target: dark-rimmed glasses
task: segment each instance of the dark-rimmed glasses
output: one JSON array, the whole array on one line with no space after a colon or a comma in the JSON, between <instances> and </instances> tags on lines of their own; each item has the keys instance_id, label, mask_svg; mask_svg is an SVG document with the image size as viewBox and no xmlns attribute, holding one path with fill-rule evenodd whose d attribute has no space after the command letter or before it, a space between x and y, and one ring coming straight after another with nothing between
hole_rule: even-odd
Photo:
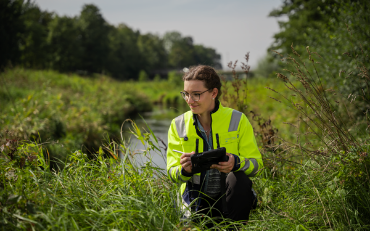
<instances>
[{"instance_id":1,"label":"dark-rimmed glasses","mask_svg":"<svg viewBox=\"0 0 370 231\"><path fill-rule=\"evenodd\" d=\"M200 95L210 90L208 89L203 92L199 93L197 93L197 92L189 94L188 92L184 92L182 91L180 92L182 96L184 99L184 100L188 101L189 97L190 94L190 96L191 97L193 101L199 101L200 99Z\"/></svg>"}]
</instances>

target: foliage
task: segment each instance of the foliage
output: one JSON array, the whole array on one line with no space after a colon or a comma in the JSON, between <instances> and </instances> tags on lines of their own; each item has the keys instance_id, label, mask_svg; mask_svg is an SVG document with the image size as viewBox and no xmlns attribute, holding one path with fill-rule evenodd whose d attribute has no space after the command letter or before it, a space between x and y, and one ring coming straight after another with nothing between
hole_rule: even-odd
<instances>
[{"instance_id":1,"label":"foliage","mask_svg":"<svg viewBox=\"0 0 370 231\"><path fill-rule=\"evenodd\" d=\"M1 22L0 29L0 48L1 52L0 61L0 66L7 65L9 60L15 60L19 57L19 53L18 44L20 37L19 33L24 33L24 23L21 18L22 12L22 1L1 0L0 3L0 18Z\"/></svg>"},{"instance_id":2,"label":"foliage","mask_svg":"<svg viewBox=\"0 0 370 231\"><path fill-rule=\"evenodd\" d=\"M254 70L253 68L253 74L254 72L256 78L271 78L269 79L275 78L277 72L280 68L279 61L274 57L272 53L267 53L265 56L258 61L257 66Z\"/></svg>"},{"instance_id":3,"label":"foliage","mask_svg":"<svg viewBox=\"0 0 370 231\"><path fill-rule=\"evenodd\" d=\"M114 140L118 138L122 123L125 119L135 116L139 113L150 111L152 106L149 100L131 88L110 78L103 76L92 79L82 78L75 75L69 76L50 71L32 71L17 68L0 74L2 85L0 89L0 101L3 112L0 116L0 130L6 129L11 131L17 136L27 140L36 140L40 142L45 142L52 158L65 159L67 154L81 148L86 153L93 153L97 150L104 135L109 134Z\"/></svg>"},{"instance_id":4,"label":"foliage","mask_svg":"<svg viewBox=\"0 0 370 231\"><path fill-rule=\"evenodd\" d=\"M138 33L134 31L130 28L124 24L120 24L116 29L111 25L109 36L110 53L108 58L108 62L106 68L109 73L116 78L121 80L136 79L139 73L141 67L143 63L141 55L140 55L138 46L136 43L138 37Z\"/></svg>"},{"instance_id":5,"label":"foliage","mask_svg":"<svg viewBox=\"0 0 370 231\"><path fill-rule=\"evenodd\" d=\"M162 80L160 75L156 74L153 79L153 81L154 81L158 82Z\"/></svg>"},{"instance_id":6,"label":"foliage","mask_svg":"<svg viewBox=\"0 0 370 231\"><path fill-rule=\"evenodd\" d=\"M293 44L296 51L300 54L306 51L306 46L315 47L314 57L317 53L322 58L318 63L316 67L321 74L322 81L325 88L335 90L344 97L352 96L356 93L360 93L355 102L356 106L354 109L356 113L356 117L363 115L370 109L370 102L369 81L361 76L360 68L364 67L369 69L369 39L370 31L368 25L370 21L369 11L370 7L369 1L362 1L328 0L324 1L318 0L312 1L301 0L297 1L286 1L281 8L271 12L270 16L278 17L283 16L288 16L288 21L279 22L281 31L275 35L275 41L271 48L280 52L287 52ZM343 74L347 78L342 78Z\"/></svg>"},{"instance_id":7,"label":"foliage","mask_svg":"<svg viewBox=\"0 0 370 231\"><path fill-rule=\"evenodd\" d=\"M143 70L141 70L139 74L139 76L138 80L141 82L147 82L149 79L147 73Z\"/></svg>"},{"instance_id":8,"label":"foliage","mask_svg":"<svg viewBox=\"0 0 370 231\"><path fill-rule=\"evenodd\" d=\"M251 213L248 229L301 230L320 230L324 229L339 230L365 230L369 228L369 214L370 202L367 195L369 190L370 174L370 164L368 139L369 135L368 126L368 114L360 119L351 111L354 106L351 99L343 98L334 91L325 87L322 80L322 72L316 68L318 58L314 54L309 47L306 48L308 61L291 46L292 52L296 57L284 56L277 52L281 57L285 68L284 72L276 74L285 86L277 85L274 80L252 79L240 79L233 70L233 81L225 81L223 85L223 104L227 105L246 113L254 127L255 135L264 159L265 168L259 178L254 180L254 187L259 197L259 208ZM253 88L259 88L256 82L270 83L266 88L275 95L271 97L275 102L271 108L263 107L267 93ZM366 63L360 62L361 57L352 57L357 63L358 71L364 79L368 80L369 76ZM241 65L244 70L249 70L247 53L246 63ZM230 69L235 70L236 62L229 64ZM270 119L262 119L261 112L265 118L267 114ZM283 124L289 127L284 129ZM279 113L281 117L275 117Z\"/></svg>"},{"instance_id":9,"label":"foliage","mask_svg":"<svg viewBox=\"0 0 370 231\"><path fill-rule=\"evenodd\" d=\"M108 34L109 28L98 7L92 4L87 4L83 6L83 7L79 17L77 21L77 25L80 30L81 41L81 45L83 50L82 58L83 62L80 68L87 71L91 73L101 73L104 69L106 65L106 58L108 54L109 50L108 45Z\"/></svg>"},{"instance_id":10,"label":"foliage","mask_svg":"<svg viewBox=\"0 0 370 231\"><path fill-rule=\"evenodd\" d=\"M92 160L84 153L79 150L69 154L64 168L56 171L49 168L47 159L42 155L42 145L31 142L21 141L15 146L17 154L25 153L38 156L30 160L26 160L25 165L21 168L0 149L0 169L1 183L0 199L1 205L0 222L3 229L9 230L40 229L44 230L65 229L80 229L149 230L160 228L164 230L175 230L180 215L178 209L173 206L173 199L176 195L177 186L171 184L162 170L157 168L150 162L143 166L137 166L132 152L123 140L119 143L109 142L97 153L96 158ZM155 150L159 153L162 151L155 149L158 144L152 134L135 130L135 135L139 136L146 145L146 149L143 154ZM103 156L103 148L110 154L109 158ZM118 160L118 154L124 157Z\"/></svg>"},{"instance_id":11,"label":"foliage","mask_svg":"<svg viewBox=\"0 0 370 231\"><path fill-rule=\"evenodd\" d=\"M233 80L229 82L231 82L232 91L230 94L228 87L229 87L228 82L228 80L224 77L222 77L223 86L222 93L222 98L223 102L225 102L228 107L234 108L239 111L245 113L247 109L247 95L248 87L247 83L248 75L250 68L248 64L249 60L249 51L245 56L246 63L242 63L241 67L246 76L246 78L244 79L240 78L236 73L235 69L237 65L237 61L228 63L228 67L232 69L232 74Z\"/></svg>"},{"instance_id":12,"label":"foliage","mask_svg":"<svg viewBox=\"0 0 370 231\"><path fill-rule=\"evenodd\" d=\"M0 27L0 46L5 51L0 60L0 68L8 67L9 63L15 66L19 65L26 68L51 69L67 73L72 72L91 76L96 73L103 74L108 74L120 80L138 79L139 70L145 70L151 79L159 72L164 77L169 69L178 69L179 67L197 64L209 64L220 68L220 56L214 49L199 45L195 45L191 37L183 37L177 32L169 32L162 37L154 34L141 34L123 23L116 26L107 23L97 6L90 4L84 5L79 15L75 17L62 16L42 10L34 3L29 1L17 0L12 1L4 0L1 4L1 16L5 24ZM171 49L166 49L167 41L171 41ZM177 36L167 36L172 33Z\"/></svg>"},{"instance_id":13,"label":"foliage","mask_svg":"<svg viewBox=\"0 0 370 231\"><path fill-rule=\"evenodd\" d=\"M222 69L222 66L220 62L221 56L217 54L215 50L211 48L207 48L201 45L194 45L192 37L184 37L178 32L174 31L172 32L167 32L163 37L165 47L168 53L169 65L175 68L180 69L194 65L203 64L212 66L217 69Z\"/></svg>"},{"instance_id":14,"label":"foliage","mask_svg":"<svg viewBox=\"0 0 370 231\"><path fill-rule=\"evenodd\" d=\"M75 70L81 66L82 58L83 51L82 42L80 38L79 28L77 26L77 18L71 18L64 16L63 17L55 16L49 24L48 27L49 33L46 42L50 48L49 50L50 60L49 58L50 67L54 69L62 72L66 72L71 70Z\"/></svg>"},{"instance_id":15,"label":"foliage","mask_svg":"<svg viewBox=\"0 0 370 231\"><path fill-rule=\"evenodd\" d=\"M182 76L179 72L175 71L170 71L168 74L168 81L174 85L175 86L179 86L183 87L183 83Z\"/></svg>"},{"instance_id":16,"label":"foliage","mask_svg":"<svg viewBox=\"0 0 370 231\"><path fill-rule=\"evenodd\" d=\"M46 68L48 59L48 46L46 41L48 34L48 24L52 21L53 14L49 12L40 10L33 2L27 1L23 6L23 13L21 17L24 24L24 32L20 36L19 46L20 56L20 62L27 68L31 67L36 68Z\"/></svg>"},{"instance_id":17,"label":"foliage","mask_svg":"<svg viewBox=\"0 0 370 231\"><path fill-rule=\"evenodd\" d=\"M139 36L137 42L137 44L141 54L145 54L144 64L141 66L148 72L151 70L155 70L167 68L168 64L168 55L165 49L163 42L163 40L158 36L148 33L149 34L144 34Z\"/></svg>"}]
</instances>

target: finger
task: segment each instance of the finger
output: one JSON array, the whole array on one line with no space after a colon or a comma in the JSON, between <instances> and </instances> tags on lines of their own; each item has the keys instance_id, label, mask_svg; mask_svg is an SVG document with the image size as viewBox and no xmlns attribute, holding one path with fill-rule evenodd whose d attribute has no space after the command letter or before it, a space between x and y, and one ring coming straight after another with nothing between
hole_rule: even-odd
<instances>
[{"instance_id":1,"label":"finger","mask_svg":"<svg viewBox=\"0 0 370 231\"><path fill-rule=\"evenodd\" d=\"M191 163L191 159L189 158L185 158L180 160L180 164L186 163L189 162Z\"/></svg>"},{"instance_id":2,"label":"finger","mask_svg":"<svg viewBox=\"0 0 370 231\"><path fill-rule=\"evenodd\" d=\"M214 164L210 167L212 167L219 170L220 168L221 170L222 166L215 164Z\"/></svg>"}]
</instances>

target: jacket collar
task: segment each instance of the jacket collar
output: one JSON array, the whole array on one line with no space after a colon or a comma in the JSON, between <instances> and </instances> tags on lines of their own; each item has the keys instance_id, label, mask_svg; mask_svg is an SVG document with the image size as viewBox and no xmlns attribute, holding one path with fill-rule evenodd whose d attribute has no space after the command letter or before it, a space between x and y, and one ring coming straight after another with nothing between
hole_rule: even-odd
<instances>
[{"instance_id":1,"label":"jacket collar","mask_svg":"<svg viewBox=\"0 0 370 231\"><path fill-rule=\"evenodd\" d=\"M219 110L220 106L221 105L219 100L217 100L215 101L215 105L214 109L210 112L211 115ZM197 121L197 114L193 114L193 125L195 125Z\"/></svg>"}]
</instances>

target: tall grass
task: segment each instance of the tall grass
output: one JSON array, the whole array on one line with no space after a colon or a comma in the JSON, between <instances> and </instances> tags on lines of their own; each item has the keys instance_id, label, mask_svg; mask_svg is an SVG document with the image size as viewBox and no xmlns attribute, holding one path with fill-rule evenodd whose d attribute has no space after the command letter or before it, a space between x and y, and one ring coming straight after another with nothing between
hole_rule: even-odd
<instances>
[{"instance_id":1,"label":"tall grass","mask_svg":"<svg viewBox=\"0 0 370 231\"><path fill-rule=\"evenodd\" d=\"M366 143L369 133L362 125L369 119L363 116L364 122L357 123L350 122L351 114L347 109L351 107L350 102L335 94L335 89L326 89L325 84L321 82L320 71L316 68L317 62L313 58L313 53L307 47L308 57L308 62L292 48L292 52L297 58L290 57L284 58L280 53L286 64L285 74L278 73L277 77L284 81L285 90L269 86L265 88L275 95L269 96L276 102L274 107L287 115L278 123L267 114L256 111L249 111L254 102L234 97L238 94L243 94L251 85L251 80L242 80L234 75L234 81L228 85L231 89L223 91L224 100L230 99L230 105L248 114L251 122L255 121L254 128L264 158L265 168L260 177L254 180L254 186L259 196L259 208L251 214L247 228L262 230L268 229L279 230L368 230L370 225L369 173L370 161L368 154L370 150L370 145ZM370 79L364 64L358 63L359 74L364 78ZM289 127L291 132L290 136L277 131L276 126L281 127L283 123ZM235 63L229 67L235 69ZM257 98L254 103L259 103Z\"/></svg>"},{"instance_id":2,"label":"tall grass","mask_svg":"<svg viewBox=\"0 0 370 231\"><path fill-rule=\"evenodd\" d=\"M113 138L119 138L121 124L125 119L135 116L139 113L151 110L152 106L148 98L122 83L105 76L97 76L93 78L85 78L75 75L62 74L52 71L38 71L16 68L0 74L1 87L0 92L1 113L0 118L0 130L9 130L26 140L35 140L48 143L48 150L53 157L63 159L69 153L82 148L84 152L89 153L97 151L105 134L109 134Z\"/></svg>"},{"instance_id":3,"label":"tall grass","mask_svg":"<svg viewBox=\"0 0 370 231\"><path fill-rule=\"evenodd\" d=\"M1 213L0 218L1 230L15 230L19 229L36 230L78 230L82 229L99 230L175 230L178 223L180 214L174 205L177 187L169 182L163 169L156 168L149 162L141 167L136 164L133 155L136 151L132 151L123 142L119 143L111 142L106 144L105 148L111 155L108 159L101 150L93 160L79 150L70 154L64 164L64 168L57 171L50 169L49 160L44 158L42 151L42 146L31 142L19 142L15 144L16 150L15 155L36 155L37 159L27 159L24 165L20 167L16 159L10 160L9 156L2 152L1 159ZM149 138L151 134L136 131L140 138L147 146L145 152L157 150ZM118 158L119 151L123 154L123 159ZM5 144L6 149L11 146Z\"/></svg>"}]
</instances>

